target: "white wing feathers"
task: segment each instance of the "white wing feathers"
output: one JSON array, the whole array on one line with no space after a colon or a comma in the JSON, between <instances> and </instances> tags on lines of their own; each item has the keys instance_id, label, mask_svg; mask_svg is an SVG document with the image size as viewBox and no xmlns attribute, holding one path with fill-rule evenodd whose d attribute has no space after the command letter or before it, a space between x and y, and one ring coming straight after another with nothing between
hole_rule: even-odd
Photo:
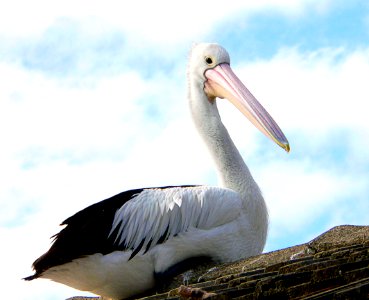
<instances>
[{"instance_id":1,"label":"white wing feathers","mask_svg":"<svg viewBox=\"0 0 369 300\"><path fill-rule=\"evenodd\" d=\"M237 193L231 190L222 188L198 186L199 187L178 187L162 189L146 189L127 202L116 212L111 230L109 236L115 235L115 242L127 249L138 251L143 248L147 251L155 245L191 228L208 229L227 223L235 219L239 216L241 209L241 201Z\"/></svg>"}]
</instances>

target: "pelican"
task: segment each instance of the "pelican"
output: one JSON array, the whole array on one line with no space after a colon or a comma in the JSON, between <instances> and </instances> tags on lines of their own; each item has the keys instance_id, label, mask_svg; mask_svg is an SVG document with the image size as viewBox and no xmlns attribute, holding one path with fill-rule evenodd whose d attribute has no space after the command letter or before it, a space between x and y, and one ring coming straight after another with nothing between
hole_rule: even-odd
<instances>
[{"instance_id":1,"label":"pelican","mask_svg":"<svg viewBox=\"0 0 369 300\"><path fill-rule=\"evenodd\" d=\"M221 120L216 103L216 98L227 99L239 110L265 135L288 152L290 149L288 141L278 125L232 71L230 67L230 57L226 50L218 44L201 43L194 46L191 51L187 72L189 105L195 125L213 157L220 181L220 187L200 186L172 186L129 190L87 207L68 218L61 224L66 226L53 237L54 241L49 250L33 263L34 274L24 279L46 278L84 291L88 291L109 299L122 299L136 295L154 287L160 279L176 272L192 260L208 258L216 262L231 262L261 253L265 244L268 226L268 215L266 205L260 190L234 144Z\"/></svg>"}]
</instances>

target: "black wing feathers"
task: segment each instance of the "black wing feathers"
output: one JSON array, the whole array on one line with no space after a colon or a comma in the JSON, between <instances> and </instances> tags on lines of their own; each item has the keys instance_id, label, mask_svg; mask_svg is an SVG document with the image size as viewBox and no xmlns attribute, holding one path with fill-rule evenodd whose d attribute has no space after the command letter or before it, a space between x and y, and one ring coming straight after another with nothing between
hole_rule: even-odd
<instances>
[{"instance_id":1,"label":"black wing feathers","mask_svg":"<svg viewBox=\"0 0 369 300\"><path fill-rule=\"evenodd\" d=\"M114 216L116 211L123 205L137 194L139 194L144 189L138 189L123 192L112 197L92 205L82 210L65 220L61 225L68 225L54 236L54 242L48 252L43 255L34 262L33 266L36 272L36 275L41 273L51 267L69 262L76 258L96 253L106 254L119 249L119 245L114 243L114 238L108 238Z\"/></svg>"}]
</instances>

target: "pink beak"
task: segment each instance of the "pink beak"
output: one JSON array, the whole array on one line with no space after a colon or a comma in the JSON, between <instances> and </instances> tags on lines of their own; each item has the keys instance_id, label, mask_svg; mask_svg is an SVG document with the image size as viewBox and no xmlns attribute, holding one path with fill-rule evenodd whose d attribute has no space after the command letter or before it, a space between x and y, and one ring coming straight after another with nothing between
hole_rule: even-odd
<instances>
[{"instance_id":1,"label":"pink beak","mask_svg":"<svg viewBox=\"0 0 369 300\"><path fill-rule=\"evenodd\" d=\"M207 80L204 85L204 90L210 99L217 97L222 98L226 98L238 108L256 127L268 137L288 152L290 151L289 143L285 136L277 124L269 114L234 73L228 63L223 63L213 68L205 71L205 76Z\"/></svg>"}]
</instances>

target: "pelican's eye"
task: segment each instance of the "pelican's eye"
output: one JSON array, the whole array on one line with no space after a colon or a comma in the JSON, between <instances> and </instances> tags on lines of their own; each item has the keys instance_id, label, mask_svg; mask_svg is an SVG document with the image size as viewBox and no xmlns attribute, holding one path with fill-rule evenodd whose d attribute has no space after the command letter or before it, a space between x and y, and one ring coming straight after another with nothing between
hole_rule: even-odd
<instances>
[{"instance_id":1,"label":"pelican's eye","mask_svg":"<svg viewBox=\"0 0 369 300\"><path fill-rule=\"evenodd\" d=\"M209 65L212 65L213 64L213 60L210 56L206 56L205 58L205 62Z\"/></svg>"}]
</instances>

